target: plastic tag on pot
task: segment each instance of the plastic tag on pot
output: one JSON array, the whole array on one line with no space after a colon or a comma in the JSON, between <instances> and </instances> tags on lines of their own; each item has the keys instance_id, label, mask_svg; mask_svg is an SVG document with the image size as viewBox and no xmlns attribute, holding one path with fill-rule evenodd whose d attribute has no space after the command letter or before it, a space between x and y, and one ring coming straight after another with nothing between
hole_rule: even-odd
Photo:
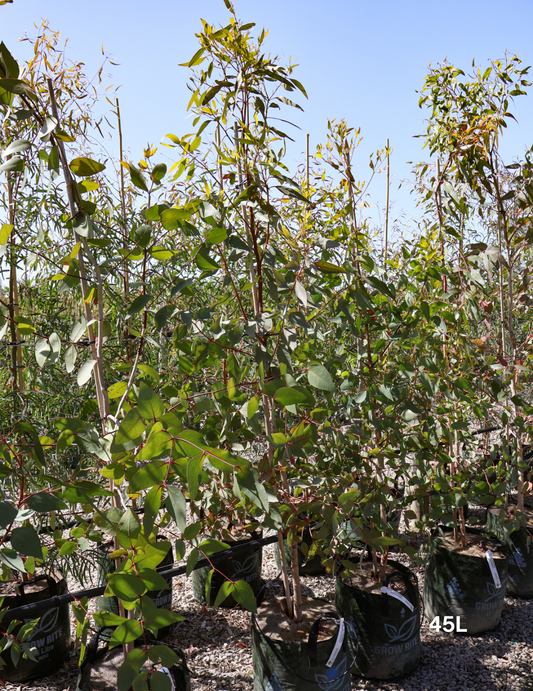
<instances>
[{"instance_id":1,"label":"plastic tag on pot","mask_svg":"<svg viewBox=\"0 0 533 691\"><path fill-rule=\"evenodd\" d=\"M336 643L326 664L327 668L331 668L335 662L336 659L342 646L345 634L345 621L341 618L340 620Z\"/></svg>"},{"instance_id":2,"label":"plastic tag on pot","mask_svg":"<svg viewBox=\"0 0 533 691\"><path fill-rule=\"evenodd\" d=\"M486 556L496 588L501 588L501 582L497 571L492 552L489 548L486 552Z\"/></svg>"},{"instance_id":3,"label":"plastic tag on pot","mask_svg":"<svg viewBox=\"0 0 533 691\"><path fill-rule=\"evenodd\" d=\"M159 671L164 674L170 679L171 687L171 691L176 691L176 687L175 685L173 676L170 670L166 667L162 666Z\"/></svg>"},{"instance_id":4,"label":"plastic tag on pot","mask_svg":"<svg viewBox=\"0 0 533 691\"><path fill-rule=\"evenodd\" d=\"M406 598L401 594L393 590L383 586L381 592L395 598L399 600L409 608L411 612L414 611L414 605Z\"/></svg>"}]
</instances>

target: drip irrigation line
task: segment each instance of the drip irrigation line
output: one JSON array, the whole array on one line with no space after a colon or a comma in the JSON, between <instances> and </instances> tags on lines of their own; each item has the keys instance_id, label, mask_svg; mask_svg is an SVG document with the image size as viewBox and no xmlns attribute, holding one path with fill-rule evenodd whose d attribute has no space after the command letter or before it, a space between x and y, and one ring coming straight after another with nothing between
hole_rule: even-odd
<instances>
[{"instance_id":1,"label":"drip irrigation line","mask_svg":"<svg viewBox=\"0 0 533 691\"><path fill-rule=\"evenodd\" d=\"M15 619L27 619L44 610L54 609L84 597L91 599L104 595L107 585L92 588L56 596L37 602L9 609L4 614L1 620L2 624ZM230 558L257 546L265 546L277 542L277 534L255 540L247 541L236 545L228 549L198 561L193 569L193 571L220 561L225 558ZM163 570L158 570L159 575L166 579L185 574L188 566L183 565Z\"/></svg>"}]
</instances>

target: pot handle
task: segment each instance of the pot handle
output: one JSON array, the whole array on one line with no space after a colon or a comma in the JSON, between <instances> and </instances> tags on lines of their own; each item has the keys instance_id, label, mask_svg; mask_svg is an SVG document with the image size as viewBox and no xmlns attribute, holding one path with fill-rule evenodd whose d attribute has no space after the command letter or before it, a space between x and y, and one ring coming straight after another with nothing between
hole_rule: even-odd
<instances>
[{"instance_id":1,"label":"pot handle","mask_svg":"<svg viewBox=\"0 0 533 691\"><path fill-rule=\"evenodd\" d=\"M398 571L394 571L385 578L382 586L387 587L393 578L398 577L402 580L406 587L408 598L412 605L416 607L417 596L415 587L410 579L412 578L417 581L416 576L410 571L404 572ZM382 593L382 613L384 616L388 616L389 606L389 601L388 596L384 593Z\"/></svg>"},{"instance_id":2,"label":"pot handle","mask_svg":"<svg viewBox=\"0 0 533 691\"><path fill-rule=\"evenodd\" d=\"M48 597L53 597L57 596L57 584L55 580L48 575L44 574L28 581L24 581L19 584L18 589L20 593L20 597L23 605L27 604L26 599L25 587L38 582L42 581L46 581L50 592L50 596Z\"/></svg>"},{"instance_id":3,"label":"pot handle","mask_svg":"<svg viewBox=\"0 0 533 691\"><path fill-rule=\"evenodd\" d=\"M252 624L263 639L270 650L280 663L292 674L298 679L309 684L318 685L317 681L303 677L290 667L280 655L277 650L272 644L268 636L264 633L260 627L255 614L252 614ZM351 622L345 621L346 626L352 633L357 644L353 659L345 671L335 678L321 683L321 688L326 688L338 681L347 674L349 675L356 658L358 650L358 641L357 634ZM340 620L340 616L334 612L327 612L314 622L309 637L311 639L311 633L316 626L316 637L314 642L315 652L314 651L315 658L314 665L311 665L311 661L308 648L308 659L311 667L316 665L316 649L319 625L319 621L324 617L331 617ZM343 642L343 649L347 644L347 636L345 635ZM263 656L260 645L257 651L262 658Z\"/></svg>"}]
</instances>

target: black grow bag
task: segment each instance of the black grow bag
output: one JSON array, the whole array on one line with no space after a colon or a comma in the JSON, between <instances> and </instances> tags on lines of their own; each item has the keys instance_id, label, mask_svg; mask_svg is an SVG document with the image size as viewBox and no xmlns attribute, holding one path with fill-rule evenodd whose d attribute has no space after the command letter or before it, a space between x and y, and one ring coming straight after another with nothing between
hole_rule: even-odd
<instances>
[{"instance_id":1,"label":"black grow bag","mask_svg":"<svg viewBox=\"0 0 533 691\"><path fill-rule=\"evenodd\" d=\"M508 573L507 592L514 597L523 598L533 598L533 545L529 539L533 534L533 526L529 523L528 528L520 527L507 534L501 525L498 514L500 509L490 508L487 514L487 531L493 534L504 543L508 550Z\"/></svg>"},{"instance_id":2,"label":"black grow bag","mask_svg":"<svg viewBox=\"0 0 533 691\"><path fill-rule=\"evenodd\" d=\"M246 581L252 588L254 595L258 594L261 589L262 551L262 545L253 544L249 550L241 552L234 556L215 562L216 569L212 574L210 591L209 604L206 598L206 585L208 576L211 570L210 565L192 571L192 581L193 595L196 601L204 605L213 606L220 588L228 579L234 582L240 580ZM244 540L232 541L224 540L230 547L250 541L259 539L262 535L258 532L254 532ZM237 604L232 596L228 596L220 605L224 607L232 607Z\"/></svg>"},{"instance_id":3,"label":"black grow bag","mask_svg":"<svg viewBox=\"0 0 533 691\"><path fill-rule=\"evenodd\" d=\"M317 641L320 620L325 617L341 620L336 612L328 612L314 622L307 643L296 641L284 641L272 639L261 631L254 614L251 627L254 680L254 691L351 691L350 665L353 659L350 655L350 651L353 647L353 635L350 635L350 627L346 627L341 647L332 665L326 666L337 643L337 634L323 641Z\"/></svg>"},{"instance_id":4,"label":"black grow bag","mask_svg":"<svg viewBox=\"0 0 533 691\"><path fill-rule=\"evenodd\" d=\"M419 665L421 654L420 629L421 624L420 601L416 576L400 563L390 560L387 564L395 569L386 578L382 586L394 590L397 582L404 584L406 592L402 594L411 605L412 609L401 601L383 592L370 592L353 586L342 578L342 574L337 576L335 602L338 610L345 619L352 624L357 634L359 646L352 669L353 674L368 678L387 679L399 677L411 672Z\"/></svg>"},{"instance_id":5,"label":"black grow bag","mask_svg":"<svg viewBox=\"0 0 533 691\"><path fill-rule=\"evenodd\" d=\"M68 657L71 649L71 638L69 608L68 604L46 610L41 615L39 621L32 635L26 642L30 648L36 648L35 655L36 661L23 657L22 650L17 666L12 663L10 647L3 653L2 658L7 665L0 671L0 679L12 682L24 682L42 676L54 673ZM17 584L14 592L3 596L3 607L18 607L50 598L67 592L66 584L62 578L55 579L48 575L40 575L30 580ZM16 636L20 628L18 624L10 634ZM31 621L36 617L29 617L24 623Z\"/></svg>"},{"instance_id":6,"label":"black grow bag","mask_svg":"<svg viewBox=\"0 0 533 691\"><path fill-rule=\"evenodd\" d=\"M441 618L441 625L444 616L452 616L455 625L459 616L460 631L469 634L477 634L491 629L498 625L503 607L508 577L508 565L506 557L494 559L500 582L500 587L496 586L485 554L477 556L449 550L444 545L437 545L434 553L430 557L426 567L423 597L426 617L430 623L437 615ZM487 537L484 543L494 553L505 556L507 550L499 541ZM479 531L470 529L467 534L484 535Z\"/></svg>"}]
</instances>

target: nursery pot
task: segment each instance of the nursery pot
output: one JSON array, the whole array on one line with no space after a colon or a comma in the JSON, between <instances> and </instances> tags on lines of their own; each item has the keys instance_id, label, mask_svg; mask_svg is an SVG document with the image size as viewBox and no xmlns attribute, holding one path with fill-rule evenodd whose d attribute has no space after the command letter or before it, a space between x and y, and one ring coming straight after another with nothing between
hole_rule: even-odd
<instances>
[{"instance_id":1,"label":"nursery pot","mask_svg":"<svg viewBox=\"0 0 533 691\"><path fill-rule=\"evenodd\" d=\"M34 678L54 673L68 656L71 648L71 640L69 607L68 603L57 608L53 608L43 611L32 635L26 642L30 648L35 648L36 661L23 657L22 650L17 666L13 664L10 647L3 653L2 657L6 665L0 672L0 679L12 682L24 682ZM3 606L14 608L47 599L67 592L66 584L61 574L56 573L54 577L44 574L16 584L12 591L3 596ZM17 626L12 632L15 637L21 626ZM23 623L31 622L36 617L28 617Z\"/></svg>"},{"instance_id":2,"label":"nursery pot","mask_svg":"<svg viewBox=\"0 0 533 691\"><path fill-rule=\"evenodd\" d=\"M421 624L420 599L416 576L400 563L390 560L387 563L387 574L382 584L372 581L372 562L364 562L366 576L347 579L342 573L337 576L335 601L337 608L344 618L352 624L357 634L359 644L352 671L356 675L368 678L389 679L402 676L411 672L419 665L421 654L420 629Z\"/></svg>"},{"instance_id":3,"label":"nursery pot","mask_svg":"<svg viewBox=\"0 0 533 691\"><path fill-rule=\"evenodd\" d=\"M533 598L533 545L528 543L528 538L533 536L533 512L526 510L526 514L530 514L527 528L521 526L509 533L504 530L500 522L498 508L492 507L487 511L487 531L495 536L504 543L508 551L508 569L509 577L507 583L507 592L517 598Z\"/></svg>"},{"instance_id":4,"label":"nursery pot","mask_svg":"<svg viewBox=\"0 0 533 691\"><path fill-rule=\"evenodd\" d=\"M124 659L122 647L118 647L108 652L86 668L83 673L79 687L83 691L108 691L117 689L117 671ZM150 670L147 680L147 686L144 687L146 691L160 691L161 686L157 677L151 676L154 671L159 671L170 677L172 691L191 691L190 674L186 662L185 655L181 649L171 646L180 659L170 668L163 668L160 664L155 664L152 669L150 663L146 663L141 670Z\"/></svg>"},{"instance_id":5,"label":"nursery pot","mask_svg":"<svg viewBox=\"0 0 533 691\"><path fill-rule=\"evenodd\" d=\"M146 594L153 600L157 608L171 610L172 606L172 578L166 579L168 587L160 591L150 591ZM105 552L101 561L98 576L98 585L103 586L107 585L109 575L115 571L115 561L109 558L108 552L113 549L113 545L107 544L102 547ZM96 603L96 611L108 611L118 615L119 613L119 601L117 597L113 596L108 597L98 596ZM97 627L98 634L102 640L109 641L116 627ZM172 547L158 567L158 570L167 567L172 567L173 563ZM170 625L159 630L158 635L160 638L164 638L169 634L174 625Z\"/></svg>"},{"instance_id":6,"label":"nursery pot","mask_svg":"<svg viewBox=\"0 0 533 691\"><path fill-rule=\"evenodd\" d=\"M255 595L259 593L261 586L262 552L262 545L251 545L250 549L228 558L216 562L211 581L209 603L206 598L206 582L212 567L206 566L192 571L192 581L193 595L196 601L204 605L213 606L220 588L228 579L232 581L243 580L249 583ZM244 540L223 541L231 547L261 538L261 531L253 533ZM231 595L220 604L224 607L232 607L237 604Z\"/></svg>"},{"instance_id":7,"label":"nursery pot","mask_svg":"<svg viewBox=\"0 0 533 691\"><path fill-rule=\"evenodd\" d=\"M322 602L322 614L312 616L308 625L309 632L305 640L282 640L275 638L260 625L259 618L253 615L251 624L254 684L254 691L351 691L350 665L352 660L350 652L354 645L352 629L341 618L330 603ZM319 632L325 624L329 627L322 639L318 640ZM280 611L277 615L278 619L285 616ZM304 613L306 600L304 600Z\"/></svg>"},{"instance_id":8,"label":"nursery pot","mask_svg":"<svg viewBox=\"0 0 533 691\"><path fill-rule=\"evenodd\" d=\"M494 628L499 622L504 603L504 598L508 577L507 551L500 541L486 537L481 531L467 530L467 547L463 548L453 542L448 531L446 542L437 546L426 567L423 596L426 618L431 622L436 617L451 616L457 631L471 634L476 634ZM490 554L492 554L495 576L490 566Z\"/></svg>"},{"instance_id":9,"label":"nursery pot","mask_svg":"<svg viewBox=\"0 0 533 691\"><path fill-rule=\"evenodd\" d=\"M300 575L308 575L312 576L325 574L326 570L321 561L321 556L317 553L308 560L298 545L298 562ZM302 533L302 542L309 547L313 545L313 539L311 530L312 526L305 526ZM288 569L291 570L291 549L288 545L285 538L283 542L285 563ZM275 543L275 557L278 568L281 569L281 562L279 545Z\"/></svg>"}]
</instances>

